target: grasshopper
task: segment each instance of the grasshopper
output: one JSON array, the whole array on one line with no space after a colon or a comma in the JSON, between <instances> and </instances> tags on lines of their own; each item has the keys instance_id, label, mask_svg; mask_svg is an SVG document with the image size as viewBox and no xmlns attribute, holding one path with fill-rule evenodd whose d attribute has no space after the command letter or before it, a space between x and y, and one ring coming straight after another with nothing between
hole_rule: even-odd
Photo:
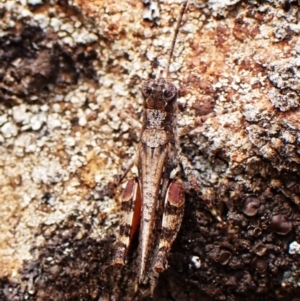
<instances>
[{"instance_id":1,"label":"grasshopper","mask_svg":"<svg viewBox=\"0 0 300 301\"><path fill-rule=\"evenodd\" d=\"M193 188L200 193L193 171L186 158L181 154L178 140L177 125L177 104L178 90L176 86L168 80L169 74L169 68L177 36L184 12L189 2L185 1L182 6L173 39L166 71L166 78L162 77L162 71L158 79L146 81L142 86L143 104L143 112L142 127L136 156L128 163L115 181L115 185L121 182L133 165L137 166L138 175L128 180L121 198L121 204L122 216L120 222L120 234L116 246L116 253L114 259L114 264L120 266L124 265L127 251L134 235L139 225L138 268L137 287L149 283L152 291L154 290L159 274L167 268L167 256L180 228L184 211L185 198L182 178L184 169L185 175Z\"/></svg>"}]
</instances>

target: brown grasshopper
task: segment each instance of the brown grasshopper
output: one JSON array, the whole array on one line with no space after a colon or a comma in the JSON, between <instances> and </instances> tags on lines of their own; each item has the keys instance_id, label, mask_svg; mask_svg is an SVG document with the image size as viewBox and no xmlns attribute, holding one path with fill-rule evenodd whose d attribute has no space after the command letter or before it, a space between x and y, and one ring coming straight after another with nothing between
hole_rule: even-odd
<instances>
[{"instance_id":1,"label":"brown grasshopper","mask_svg":"<svg viewBox=\"0 0 300 301\"><path fill-rule=\"evenodd\" d=\"M122 217L120 223L120 234L116 246L116 252L114 260L115 265L124 265L127 251L134 234L139 226L138 267L138 273L137 286L149 283L153 292L159 274L167 268L167 255L178 233L182 220L184 210L185 198L182 177L182 165L188 180L193 188L200 193L195 176L185 157L181 155L178 139L176 115L178 90L175 85L168 80L169 68L173 53L174 47L183 15L188 4L186 0L182 6L172 42L165 79L161 73L159 79L146 81L142 86L142 92L144 99L143 105L144 109L141 133L136 157L123 169L123 173L115 181L115 185L121 182L133 165L137 165L138 176L131 178L127 183L122 195L121 202Z\"/></svg>"}]
</instances>

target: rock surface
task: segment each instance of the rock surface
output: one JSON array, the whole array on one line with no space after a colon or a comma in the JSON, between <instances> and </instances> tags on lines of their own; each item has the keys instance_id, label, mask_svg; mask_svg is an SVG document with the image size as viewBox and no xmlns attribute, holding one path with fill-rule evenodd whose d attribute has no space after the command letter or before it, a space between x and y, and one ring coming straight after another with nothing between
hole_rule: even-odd
<instances>
[{"instance_id":1,"label":"rock surface","mask_svg":"<svg viewBox=\"0 0 300 301\"><path fill-rule=\"evenodd\" d=\"M143 81L156 76L166 65L179 7L179 1L121 1L103 0L21 1L0 0L0 14L3 25L0 31L0 300L133 300L143 300L141 294L135 295L135 249L129 255L128 263L119 273L111 265L114 239L118 232L118 200L102 193L106 186L118 172L125 161L133 156L138 139L138 133L129 120L120 119L120 112L128 111L139 119L142 101L140 88ZM183 152L193 164L202 192L201 199L192 190L187 192L187 202L183 224L169 256L169 269L160 278L152 300L300 300L300 258L298 247L300 243L300 197L299 70L300 66L299 7L296 1L205 1L191 1L182 24L175 49L170 76L181 89L178 117L178 127L188 126L199 116L208 116L200 127L180 138ZM223 222L218 222L206 208L207 201L221 214Z\"/></svg>"}]
</instances>

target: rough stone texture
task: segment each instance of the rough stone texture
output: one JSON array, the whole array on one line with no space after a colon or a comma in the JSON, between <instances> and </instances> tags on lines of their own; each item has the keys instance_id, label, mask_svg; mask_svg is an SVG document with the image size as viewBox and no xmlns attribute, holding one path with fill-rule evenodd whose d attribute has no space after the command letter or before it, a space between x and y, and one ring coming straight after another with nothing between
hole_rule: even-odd
<instances>
[{"instance_id":1,"label":"rough stone texture","mask_svg":"<svg viewBox=\"0 0 300 301\"><path fill-rule=\"evenodd\" d=\"M124 162L134 154L138 136L130 121L120 119L119 113L126 110L139 117L141 113L141 83L165 67L180 1L86 1L52 1L0 0L0 111L0 300L142 300L143 296L134 294L136 252L132 248L127 265L120 272L111 266L114 239L118 231L118 202L102 192ZM298 248L300 241L300 221L299 98L300 12L297 1L191 1L177 40L170 76L181 88L182 97L179 101L178 123L180 127L191 124L195 117L215 113L197 129L181 138L183 152L193 164L202 192L201 200L193 191L188 192L186 209L182 226L169 258L169 269L161 275L152 300L300 300L300 257ZM207 209L205 202L211 203L221 214L223 222L218 222Z\"/></svg>"}]
</instances>

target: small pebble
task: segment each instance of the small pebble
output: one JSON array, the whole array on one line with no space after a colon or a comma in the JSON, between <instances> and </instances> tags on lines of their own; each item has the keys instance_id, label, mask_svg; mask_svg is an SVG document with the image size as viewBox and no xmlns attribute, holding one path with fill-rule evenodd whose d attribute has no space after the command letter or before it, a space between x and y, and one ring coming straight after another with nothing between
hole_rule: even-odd
<instances>
[{"instance_id":1,"label":"small pebble","mask_svg":"<svg viewBox=\"0 0 300 301\"><path fill-rule=\"evenodd\" d=\"M17 135L18 133L18 129L16 125L12 122L8 122L6 123L2 126L0 130L1 130L2 133L5 138L10 138Z\"/></svg>"},{"instance_id":2,"label":"small pebble","mask_svg":"<svg viewBox=\"0 0 300 301\"><path fill-rule=\"evenodd\" d=\"M289 245L289 254L300 254L300 244L298 242L294 241Z\"/></svg>"}]
</instances>

